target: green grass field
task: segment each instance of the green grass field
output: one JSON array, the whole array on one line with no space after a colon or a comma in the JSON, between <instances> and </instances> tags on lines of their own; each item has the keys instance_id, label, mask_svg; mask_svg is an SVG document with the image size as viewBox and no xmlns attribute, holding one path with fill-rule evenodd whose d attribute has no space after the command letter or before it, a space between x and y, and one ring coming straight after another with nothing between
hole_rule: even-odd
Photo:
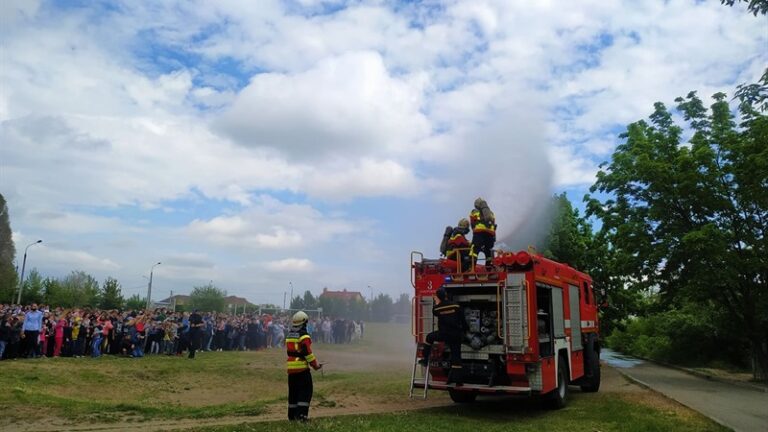
<instances>
[{"instance_id":1,"label":"green grass field","mask_svg":"<svg viewBox=\"0 0 768 432\"><path fill-rule=\"evenodd\" d=\"M606 394L577 399L564 409L557 411L542 410L538 404L515 400L487 401L471 404L389 414L357 415L315 419L309 424L300 426L299 430L336 432L385 431L479 431L486 432L519 431L539 432L543 431L638 432L663 431L688 432L701 431L723 431L728 430L703 418L683 416L671 411L660 410L623 400ZM295 431L297 426L284 422L240 424L218 427L191 429L202 432L227 432L244 431L263 432Z\"/></svg>"},{"instance_id":2,"label":"green grass field","mask_svg":"<svg viewBox=\"0 0 768 432\"><path fill-rule=\"evenodd\" d=\"M0 363L0 430L35 429L28 419L64 429L87 425L134 425L152 431L154 426L179 423L179 429L206 431L267 431L296 430L283 419L285 410L287 386L282 349L254 352L203 353L196 361L178 357L150 356L140 359L105 357L98 359L70 359L66 358L6 361ZM562 411L547 411L530 399L482 399L472 405L453 405L444 393L431 393L432 404L445 406L411 411L425 404L407 399L412 347L407 326L371 324L366 331L366 339L354 345L315 345L319 360L328 362L324 376L315 373L315 392L311 414L321 417L302 427L307 430L328 431L472 430L481 426L484 431L509 430L660 431L719 431L723 429L707 419L645 390L627 394L606 389L597 394L583 394L573 390L570 405ZM643 399L652 396L653 403Z\"/></svg>"}]
</instances>

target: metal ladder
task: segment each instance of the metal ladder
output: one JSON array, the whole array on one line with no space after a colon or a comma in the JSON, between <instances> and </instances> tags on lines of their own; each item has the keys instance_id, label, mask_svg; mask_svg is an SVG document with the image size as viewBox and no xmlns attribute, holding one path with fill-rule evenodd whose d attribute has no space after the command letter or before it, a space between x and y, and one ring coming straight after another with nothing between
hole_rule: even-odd
<instances>
[{"instance_id":1,"label":"metal ladder","mask_svg":"<svg viewBox=\"0 0 768 432\"><path fill-rule=\"evenodd\" d=\"M427 334L434 330L434 319L432 313L433 300L429 297L423 298L417 304L416 297L412 297L412 334L416 340L412 372L409 391L409 398L413 399L415 388L423 386L423 391L422 398L426 401L429 385L430 371L429 358L425 367L420 365L418 356L419 348L419 343L424 342ZM422 252L413 251L411 254L411 266L424 261ZM411 270L411 285L416 289L415 272ZM415 320L418 307L420 311L420 323ZM422 378L417 378L417 369L422 371Z\"/></svg>"},{"instance_id":2,"label":"metal ladder","mask_svg":"<svg viewBox=\"0 0 768 432\"><path fill-rule=\"evenodd\" d=\"M423 393L422 397L425 401L427 398L428 390L429 386L430 368L430 362L428 358L425 366L419 365L418 348L418 344L417 344L415 352L410 387L409 394L409 398L413 398L415 389L417 384L422 384L419 381L423 381ZM417 369L421 369L423 375L417 382Z\"/></svg>"}]
</instances>

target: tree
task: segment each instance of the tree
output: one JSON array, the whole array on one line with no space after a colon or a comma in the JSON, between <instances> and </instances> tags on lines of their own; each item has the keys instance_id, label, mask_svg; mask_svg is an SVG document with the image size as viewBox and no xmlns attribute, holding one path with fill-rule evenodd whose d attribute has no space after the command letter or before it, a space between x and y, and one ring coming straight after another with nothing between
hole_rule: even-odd
<instances>
[{"instance_id":1,"label":"tree","mask_svg":"<svg viewBox=\"0 0 768 432\"><path fill-rule=\"evenodd\" d=\"M8 301L13 302L13 297L18 287L18 278L16 270L14 266L15 252L15 247L12 238L12 231L10 226L9 211L5 198L0 193L0 302Z\"/></svg>"},{"instance_id":2,"label":"tree","mask_svg":"<svg viewBox=\"0 0 768 432\"><path fill-rule=\"evenodd\" d=\"M397 300L392 307L392 317L395 321L400 322L409 322L411 315L411 300L409 295L405 293L401 293Z\"/></svg>"},{"instance_id":3,"label":"tree","mask_svg":"<svg viewBox=\"0 0 768 432\"><path fill-rule=\"evenodd\" d=\"M371 312L371 321L378 322L387 322L390 320L392 313L393 302L391 297L386 294L379 294L370 302Z\"/></svg>"},{"instance_id":4,"label":"tree","mask_svg":"<svg viewBox=\"0 0 768 432\"><path fill-rule=\"evenodd\" d=\"M121 309L125 301L121 292L121 287L118 281L112 277L108 277L103 283L101 289L99 307L102 309Z\"/></svg>"},{"instance_id":5,"label":"tree","mask_svg":"<svg viewBox=\"0 0 768 432\"><path fill-rule=\"evenodd\" d=\"M312 294L308 289L303 296L296 296L291 300L290 307L292 309L312 310L317 309L318 305L318 301Z\"/></svg>"},{"instance_id":6,"label":"tree","mask_svg":"<svg viewBox=\"0 0 768 432\"><path fill-rule=\"evenodd\" d=\"M41 303L44 299L44 292L43 279L35 267L33 268L25 278L22 296L22 304Z\"/></svg>"},{"instance_id":7,"label":"tree","mask_svg":"<svg viewBox=\"0 0 768 432\"><path fill-rule=\"evenodd\" d=\"M45 304L52 305L61 305L59 302L62 296L62 289L60 283L54 278L47 277L43 282L43 300Z\"/></svg>"},{"instance_id":8,"label":"tree","mask_svg":"<svg viewBox=\"0 0 768 432\"><path fill-rule=\"evenodd\" d=\"M136 311L144 309L146 306L147 302L146 298L142 298L139 294L134 294L125 301L125 308L128 310L132 310Z\"/></svg>"},{"instance_id":9,"label":"tree","mask_svg":"<svg viewBox=\"0 0 768 432\"><path fill-rule=\"evenodd\" d=\"M733 6L737 1L741 3L744 2L748 2L748 11L752 13L756 16L759 14L765 15L768 14L768 0L721 0L721 4L729 6Z\"/></svg>"},{"instance_id":10,"label":"tree","mask_svg":"<svg viewBox=\"0 0 768 432\"><path fill-rule=\"evenodd\" d=\"M190 295L190 307L193 309L197 309L202 311L211 312L215 311L220 312L224 311L226 304L226 292L209 283L208 285L194 287L194 288Z\"/></svg>"},{"instance_id":11,"label":"tree","mask_svg":"<svg viewBox=\"0 0 768 432\"><path fill-rule=\"evenodd\" d=\"M607 238L599 233L595 234L591 223L574 208L566 194L554 195L552 207L553 215L551 225L543 243L543 255L554 260L566 263L591 276L598 300L601 305L601 332L606 335L610 334L614 329L623 327L622 321L628 316L640 313L644 310L644 302L642 292L623 277L623 270L618 266L619 262Z\"/></svg>"},{"instance_id":12,"label":"tree","mask_svg":"<svg viewBox=\"0 0 768 432\"><path fill-rule=\"evenodd\" d=\"M578 210L573 208L565 193L553 197L554 204L552 207L554 211L552 223L544 242L543 255L551 259L568 264L578 269L585 269L586 253L592 241L593 234L591 225L584 219L580 217Z\"/></svg>"},{"instance_id":13,"label":"tree","mask_svg":"<svg viewBox=\"0 0 768 432\"><path fill-rule=\"evenodd\" d=\"M751 350L755 377L762 380L768 379L768 239L768 120L762 106L754 104L768 87L768 70L757 85L741 86L739 111L743 121L737 128L725 94L713 94L714 102L708 111L694 91L677 100L677 107L693 134L688 143L682 143L683 128L675 124L672 115L661 102L657 103L649 122L641 121L629 125L609 164L603 164L591 191L609 195L605 200L589 197L588 212L603 220L601 231L617 254L617 267L626 271L634 285L659 292L665 306L672 308L691 302L704 305L713 302L726 310L728 318L740 329L731 333L733 343L747 342Z\"/></svg>"},{"instance_id":14,"label":"tree","mask_svg":"<svg viewBox=\"0 0 768 432\"><path fill-rule=\"evenodd\" d=\"M66 307L96 307L99 302L99 283L94 277L82 271L73 271L60 282L59 298L50 299L52 305Z\"/></svg>"}]
</instances>

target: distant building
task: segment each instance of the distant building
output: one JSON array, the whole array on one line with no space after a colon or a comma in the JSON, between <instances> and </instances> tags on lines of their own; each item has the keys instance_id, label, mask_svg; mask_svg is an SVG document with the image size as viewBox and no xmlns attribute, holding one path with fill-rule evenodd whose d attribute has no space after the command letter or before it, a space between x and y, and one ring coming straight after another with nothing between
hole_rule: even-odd
<instances>
[{"instance_id":1,"label":"distant building","mask_svg":"<svg viewBox=\"0 0 768 432\"><path fill-rule=\"evenodd\" d=\"M190 295L175 295L159 301L154 302L156 306L160 306L170 308L174 311L177 306L184 306L189 305L190 301Z\"/></svg>"},{"instance_id":2,"label":"distant building","mask_svg":"<svg viewBox=\"0 0 768 432\"><path fill-rule=\"evenodd\" d=\"M190 303L190 295L175 295L156 302L153 302L159 307L167 307L174 310L181 305L185 311ZM239 311L244 311L246 308L251 309L257 307L244 298L235 296L227 296L225 299L225 304L226 310Z\"/></svg>"},{"instance_id":3,"label":"distant building","mask_svg":"<svg viewBox=\"0 0 768 432\"><path fill-rule=\"evenodd\" d=\"M341 291L332 291L325 288L318 298L323 299L321 298L339 299L348 301L352 300L361 302L363 301L363 297L361 293L357 291L348 291L344 289Z\"/></svg>"}]
</instances>

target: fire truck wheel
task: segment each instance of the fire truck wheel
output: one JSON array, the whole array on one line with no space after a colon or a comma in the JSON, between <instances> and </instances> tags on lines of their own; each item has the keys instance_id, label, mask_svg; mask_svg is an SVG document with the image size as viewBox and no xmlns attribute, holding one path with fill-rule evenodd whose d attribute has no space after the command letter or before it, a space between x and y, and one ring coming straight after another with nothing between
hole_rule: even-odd
<instances>
[{"instance_id":1,"label":"fire truck wheel","mask_svg":"<svg viewBox=\"0 0 768 432\"><path fill-rule=\"evenodd\" d=\"M471 403L475 401L477 396L477 393L472 392L456 391L452 389L449 389L449 395L452 400L456 403Z\"/></svg>"},{"instance_id":2,"label":"fire truck wheel","mask_svg":"<svg viewBox=\"0 0 768 432\"><path fill-rule=\"evenodd\" d=\"M595 344L591 339L585 350L585 356L588 375L583 380L580 387L583 392L596 392L599 390L601 381L601 375L599 359L599 354L595 348Z\"/></svg>"},{"instance_id":3,"label":"fire truck wheel","mask_svg":"<svg viewBox=\"0 0 768 432\"><path fill-rule=\"evenodd\" d=\"M548 406L552 409L560 409L565 407L568 394L568 387L569 375L566 363L562 356L559 356L558 363L557 386L555 390L551 392L547 401Z\"/></svg>"}]
</instances>

